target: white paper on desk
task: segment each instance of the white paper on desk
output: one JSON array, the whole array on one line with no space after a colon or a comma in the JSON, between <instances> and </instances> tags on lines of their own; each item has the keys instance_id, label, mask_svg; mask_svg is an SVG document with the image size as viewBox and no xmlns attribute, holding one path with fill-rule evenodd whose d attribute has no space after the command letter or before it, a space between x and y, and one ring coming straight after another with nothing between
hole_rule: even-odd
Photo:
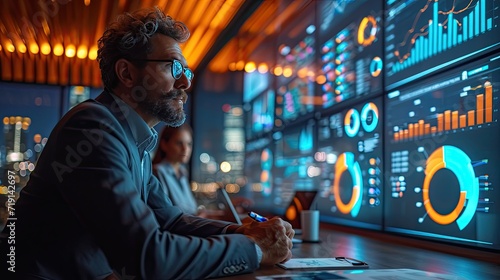
<instances>
[{"instance_id":1,"label":"white paper on desk","mask_svg":"<svg viewBox=\"0 0 500 280\"><path fill-rule=\"evenodd\" d=\"M285 263L281 264L276 264L280 267L286 269L296 269L301 270L312 269L316 270L325 269L350 269L367 268L369 265L355 265L343 259L339 260L335 258L293 258Z\"/></svg>"},{"instance_id":2,"label":"white paper on desk","mask_svg":"<svg viewBox=\"0 0 500 280\"><path fill-rule=\"evenodd\" d=\"M466 280L458 276L411 269L364 269L362 270L352 270L330 271L304 271L277 275L261 276L255 278L259 280L303 280L332 279L355 280L393 279L418 280Z\"/></svg>"}]
</instances>

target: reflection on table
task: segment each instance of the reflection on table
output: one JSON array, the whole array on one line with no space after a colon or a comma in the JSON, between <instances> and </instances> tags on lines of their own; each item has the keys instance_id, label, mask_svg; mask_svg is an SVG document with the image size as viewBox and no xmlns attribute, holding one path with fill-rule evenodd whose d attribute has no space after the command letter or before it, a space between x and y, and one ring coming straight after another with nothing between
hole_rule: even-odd
<instances>
[{"instance_id":1,"label":"reflection on table","mask_svg":"<svg viewBox=\"0 0 500 280\"><path fill-rule=\"evenodd\" d=\"M341 230L322 227L320 233L321 243L304 243L294 244L292 251L293 257L300 258L313 257L317 258L326 257L337 257L341 256L353 258L367 262L371 269L385 269L406 268L453 275L472 280L481 280L500 279L500 254L441 244L373 232L358 232ZM280 275L287 275L297 273L297 271L284 270L276 266L262 267L254 273L250 274L221 278L222 279L236 279L241 280L254 279L258 276Z\"/></svg>"}]
</instances>

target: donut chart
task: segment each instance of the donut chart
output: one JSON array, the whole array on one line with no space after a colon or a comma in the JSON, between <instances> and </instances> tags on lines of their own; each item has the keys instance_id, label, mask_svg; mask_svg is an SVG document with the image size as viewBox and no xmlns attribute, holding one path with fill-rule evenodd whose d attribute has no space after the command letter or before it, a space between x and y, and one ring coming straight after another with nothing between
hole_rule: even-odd
<instances>
[{"instance_id":1,"label":"donut chart","mask_svg":"<svg viewBox=\"0 0 500 280\"><path fill-rule=\"evenodd\" d=\"M369 46L375 41L377 32L377 23L376 19L372 16L366 16L368 17L364 17L360 23L358 30L358 34L357 38L358 44L364 46Z\"/></svg>"},{"instance_id":2,"label":"donut chart","mask_svg":"<svg viewBox=\"0 0 500 280\"><path fill-rule=\"evenodd\" d=\"M350 152L346 152L341 154L338 159L335 165L335 176L332 188L332 193L334 194L335 200L336 205L340 212L344 214L348 214L350 213L352 217L356 217L359 213L361 206L362 201L361 196L363 192L363 187L362 174L361 169L359 163L355 159L354 154ZM344 172L348 171L352 179L353 183L352 190L352 196L349 202L346 204L343 202L340 196L340 179Z\"/></svg>"},{"instance_id":3,"label":"donut chart","mask_svg":"<svg viewBox=\"0 0 500 280\"><path fill-rule=\"evenodd\" d=\"M346 134L350 137L353 137L357 135L359 131L360 125L360 116L359 112L355 109L350 109L346 114L344 120L344 126Z\"/></svg>"},{"instance_id":4,"label":"donut chart","mask_svg":"<svg viewBox=\"0 0 500 280\"><path fill-rule=\"evenodd\" d=\"M381 58L377 56L373 58L370 64L370 73L372 77L377 77L381 74L383 66L383 62Z\"/></svg>"},{"instance_id":5,"label":"donut chart","mask_svg":"<svg viewBox=\"0 0 500 280\"><path fill-rule=\"evenodd\" d=\"M372 102L368 102L370 103L365 104L361 111L361 117L360 115L362 125L364 130L367 132L373 132L377 126L378 125L379 115L378 109L376 105ZM370 124L367 121L370 112L372 112L372 120Z\"/></svg>"},{"instance_id":6,"label":"donut chart","mask_svg":"<svg viewBox=\"0 0 500 280\"><path fill-rule=\"evenodd\" d=\"M479 199L479 181L475 174L471 160L468 155L457 147L445 145L437 149L431 154L426 163L425 176L422 191L424 206L430 218L438 224L445 225L455 222L460 230L464 229L472 219L475 213ZM460 194L458 202L455 208L449 214L439 214L433 207L429 196L430 184L434 175L441 169L447 169L454 173L457 178L460 185Z\"/></svg>"}]
</instances>

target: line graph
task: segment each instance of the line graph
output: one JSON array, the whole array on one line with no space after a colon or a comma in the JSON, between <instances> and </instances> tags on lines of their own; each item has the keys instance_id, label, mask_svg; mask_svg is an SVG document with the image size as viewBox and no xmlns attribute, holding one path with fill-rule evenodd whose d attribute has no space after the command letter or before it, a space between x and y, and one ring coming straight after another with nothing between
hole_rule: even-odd
<instances>
[{"instance_id":1,"label":"line graph","mask_svg":"<svg viewBox=\"0 0 500 280\"><path fill-rule=\"evenodd\" d=\"M500 47L500 43L496 38L500 38L498 0L426 0L422 1L394 1L389 8L386 19L386 69L388 89L398 86L431 73L481 54L492 51Z\"/></svg>"}]
</instances>

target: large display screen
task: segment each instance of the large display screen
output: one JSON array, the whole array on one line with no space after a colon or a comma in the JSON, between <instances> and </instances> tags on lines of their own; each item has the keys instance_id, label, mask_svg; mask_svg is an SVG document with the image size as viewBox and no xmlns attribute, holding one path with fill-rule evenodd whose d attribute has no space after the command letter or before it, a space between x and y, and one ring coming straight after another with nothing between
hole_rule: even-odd
<instances>
[{"instance_id":1,"label":"large display screen","mask_svg":"<svg viewBox=\"0 0 500 280\"><path fill-rule=\"evenodd\" d=\"M377 229L382 229L383 172L382 151L383 147L382 136L383 131L382 106L382 96L378 98L364 102L358 104L335 114L322 116L318 123L318 142L314 159L320 169L319 182L321 188L316 200L317 207L320 211L321 221L358 227Z\"/></svg>"},{"instance_id":2,"label":"large display screen","mask_svg":"<svg viewBox=\"0 0 500 280\"><path fill-rule=\"evenodd\" d=\"M250 102L245 104L244 106L246 122L246 139L253 139L264 134L264 133L269 132L273 129L274 125L275 94L274 90L269 89L264 91L258 95Z\"/></svg>"},{"instance_id":3,"label":"large display screen","mask_svg":"<svg viewBox=\"0 0 500 280\"><path fill-rule=\"evenodd\" d=\"M274 151L273 147L274 143L271 137L264 137L257 140L247 142L245 151L244 172L246 180L247 189L251 190L249 196L254 202L254 210L264 213L272 213L273 209L272 205L273 181L272 171L274 164Z\"/></svg>"},{"instance_id":4,"label":"large display screen","mask_svg":"<svg viewBox=\"0 0 500 280\"><path fill-rule=\"evenodd\" d=\"M314 91L314 84L310 82L307 78L301 78L297 77L288 84L289 85L279 87L276 105L276 117L284 124L288 124L305 115L311 115L314 111L314 104L313 104L306 101L313 97Z\"/></svg>"},{"instance_id":5,"label":"large display screen","mask_svg":"<svg viewBox=\"0 0 500 280\"><path fill-rule=\"evenodd\" d=\"M276 66L272 70L276 76L276 119L275 126L281 128L287 125L299 122L312 116L314 112L316 99L314 90L316 74L315 70L316 48L315 18L310 16L304 17L294 17L293 20L285 24L276 39L278 51L276 61ZM314 2L312 2L302 9L305 14L314 14ZM287 1L282 3L288 5Z\"/></svg>"},{"instance_id":6,"label":"large display screen","mask_svg":"<svg viewBox=\"0 0 500 280\"><path fill-rule=\"evenodd\" d=\"M277 214L283 214L285 210L288 206L294 195L295 191L305 191L318 189L315 179L319 173L319 169L315 165L313 157L315 137L315 123L312 119L292 127L288 127L281 132L274 133L273 137L275 141L274 166L272 170L273 182L273 192L272 192L274 208Z\"/></svg>"},{"instance_id":7,"label":"large display screen","mask_svg":"<svg viewBox=\"0 0 500 280\"><path fill-rule=\"evenodd\" d=\"M248 73L244 72L243 98L244 104L252 100L264 90L269 87L270 83L270 77L269 73L263 74L257 71Z\"/></svg>"},{"instance_id":8,"label":"large display screen","mask_svg":"<svg viewBox=\"0 0 500 280\"><path fill-rule=\"evenodd\" d=\"M320 80L319 84L322 101L322 108L328 108L342 102L372 94L382 93L383 43L382 29L383 12L382 1L365 1L322 1L318 2L318 9L320 16L319 30L318 34L319 38L320 75L324 78ZM330 14L336 10L340 15Z\"/></svg>"},{"instance_id":9,"label":"large display screen","mask_svg":"<svg viewBox=\"0 0 500 280\"><path fill-rule=\"evenodd\" d=\"M500 19L499 0L438 0L434 1L424 0L406 0L402 1L388 0L386 10L385 36L386 40L385 52L386 88L391 90L408 82L418 79L434 72L438 71L500 48Z\"/></svg>"},{"instance_id":10,"label":"large display screen","mask_svg":"<svg viewBox=\"0 0 500 280\"><path fill-rule=\"evenodd\" d=\"M499 125L500 87L500 56L485 58L423 81L418 84L390 92L386 96L385 169L387 174L385 196L385 229L389 231L462 244L500 250L500 189L495 186L500 180L498 169L500 165L500 129Z\"/></svg>"}]
</instances>

